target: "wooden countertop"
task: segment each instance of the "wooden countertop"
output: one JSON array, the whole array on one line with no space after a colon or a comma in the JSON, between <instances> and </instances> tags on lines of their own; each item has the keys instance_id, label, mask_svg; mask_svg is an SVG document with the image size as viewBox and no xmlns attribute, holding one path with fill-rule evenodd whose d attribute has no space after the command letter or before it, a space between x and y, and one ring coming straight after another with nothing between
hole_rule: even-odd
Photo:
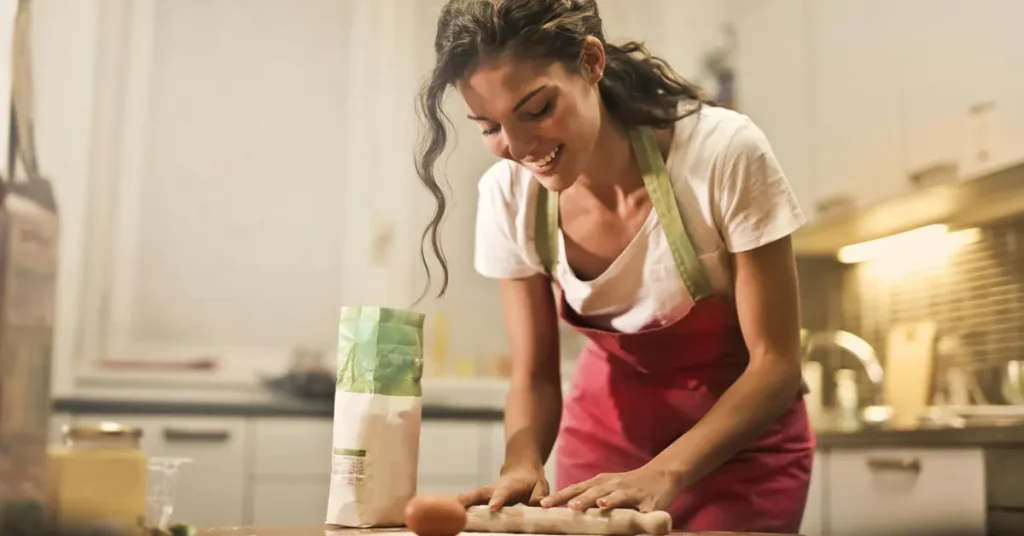
<instances>
[{"instance_id":1,"label":"wooden countertop","mask_svg":"<svg viewBox=\"0 0 1024 536\"><path fill-rule=\"evenodd\" d=\"M300 525L258 526L216 527L202 528L197 531L196 536L356 536L374 533L392 533L396 536L417 536L413 533L402 528L388 528L366 529L347 528L328 525ZM675 532L672 536L786 536L788 535L744 532ZM523 536L501 533L485 533L489 536ZM483 533L461 533L466 535Z\"/></svg>"}]
</instances>

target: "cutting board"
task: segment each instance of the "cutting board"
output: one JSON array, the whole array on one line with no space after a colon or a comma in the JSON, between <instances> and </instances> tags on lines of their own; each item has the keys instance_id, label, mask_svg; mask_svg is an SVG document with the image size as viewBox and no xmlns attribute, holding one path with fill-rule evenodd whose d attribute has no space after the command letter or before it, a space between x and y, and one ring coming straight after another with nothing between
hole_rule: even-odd
<instances>
[{"instance_id":1,"label":"cutting board","mask_svg":"<svg viewBox=\"0 0 1024 536\"><path fill-rule=\"evenodd\" d=\"M918 419L928 405L931 389L934 351L937 329L936 323L929 321L896 324L889 331L885 356L883 394L885 403L892 407L893 415L891 424L898 427L912 427L917 425Z\"/></svg>"},{"instance_id":2,"label":"cutting board","mask_svg":"<svg viewBox=\"0 0 1024 536\"><path fill-rule=\"evenodd\" d=\"M392 536L416 536L415 533L409 532L403 529L366 529L344 528L318 524L312 525L247 526L206 528L198 529L195 536L361 536L366 534L383 533L388 533ZM672 532L671 536L797 536L799 535L769 534L746 532ZM462 532L464 536L525 536L521 534L495 533L484 533ZM556 535L560 536L574 536L572 535Z\"/></svg>"}]
</instances>

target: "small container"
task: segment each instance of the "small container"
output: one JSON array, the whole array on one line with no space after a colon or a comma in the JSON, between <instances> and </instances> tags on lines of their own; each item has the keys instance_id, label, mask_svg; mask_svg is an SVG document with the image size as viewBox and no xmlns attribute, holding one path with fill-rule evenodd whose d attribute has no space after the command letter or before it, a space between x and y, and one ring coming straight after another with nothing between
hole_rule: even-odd
<instances>
[{"instance_id":1,"label":"small container","mask_svg":"<svg viewBox=\"0 0 1024 536\"><path fill-rule=\"evenodd\" d=\"M177 483L182 465L193 462L190 458L157 457L149 460L148 469L147 516L147 526L165 530L169 528L172 514L173 514Z\"/></svg>"},{"instance_id":2,"label":"small container","mask_svg":"<svg viewBox=\"0 0 1024 536\"><path fill-rule=\"evenodd\" d=\"M89 529L96 528L124 534L135 533L145 525L147 477L147 458L139 444L143 433L140 429L111 422L64 427L64 445L52 447L49 452L48 505L55 520L63 527L69 529Z\"/></svg>"},{"instance_id":3,"label":"small container","mask_svg":"<svg viewBox=\"0 0 1024 536\"><path fill-rule=\"evenodd\" d=\"M858 387L856 381L856 372L850 369L840 369L835 373L836 391L836 398L839 409L839 423L841 428L846 429L858 427L859 422L858 416L859 406Z\"/></svg>"}]
</instances>

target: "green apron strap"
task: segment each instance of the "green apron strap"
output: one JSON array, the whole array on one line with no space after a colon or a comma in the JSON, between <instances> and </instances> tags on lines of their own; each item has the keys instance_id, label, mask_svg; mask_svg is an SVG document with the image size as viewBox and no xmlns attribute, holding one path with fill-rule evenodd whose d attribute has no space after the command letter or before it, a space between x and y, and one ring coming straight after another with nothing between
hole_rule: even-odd
<instances>
[{"instance_id":1,"label":"green apron strap","mask_svg":"<svg viewBox=\"0 0 1024 536\"><path fill-rule=\"evenodd\" d=\"M546 272L554 278L558 255L559 206L557 193L553 195L542 185L538 185L537 205L535 211L535 242L537 253Z\"/></svg>"},{"instance_id":2,"label":"green apron strap","mask_svg":"<svg viewBox=\"0 0 1024 536\"><path fill-rule=\"evenodd\" d=\"M685 229L673 190L670 178L659 148L656 136L650 128L642 128L630 130L630 139L643 175L645 186L664 232L680 276L695 303L713 295L713 290L707 278L696 251Z\"/></svg>"},{"instance_id":3,"label":"green apron strap","mask_svg":"<svg viewBox=\"0 0 1024 536\"><path fill-rule=\"evenodd\" d=\"M630 140L642 172L645 185L666 237L681 279L695 303L712 295L713 291L696 252L684 227L668 173L661 155L657 140L649 127L630 131ZM553 276L558 257L559 204L557 194L553 194L540 185L535 214L535 241L537 252L546 271Z\"/></svg>"}]
</instances>

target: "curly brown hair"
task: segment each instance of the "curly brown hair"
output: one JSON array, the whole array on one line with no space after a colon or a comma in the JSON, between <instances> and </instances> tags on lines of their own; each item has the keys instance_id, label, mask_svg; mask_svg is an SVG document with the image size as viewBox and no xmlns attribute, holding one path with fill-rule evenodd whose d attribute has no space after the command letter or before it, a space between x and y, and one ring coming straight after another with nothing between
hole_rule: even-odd
<instances>
[{"instance_id":1,"label":"curly brown hair","mask_svg":"<svg viewBox=\"0 0 1024 536\"><path fill-rule=\"evenodd\" d=\"M599 84L599 91L604 105L615 120L625 127L648 126L666 129L682 118L697 111L701 104L715 104L699 87L685 80L663 60L652 55L641 41L629 41L618 45L607 42L596 0L450 0L442 9L437 25L435 44L436 62L429 80L420 91L417 108L424 127L416 164L418 176L436 200L434 215L421 236L421 258L427 273L427 291L430 286L431 271L425 254L428 240L443 272L442 285L437 297L444 296L449 280L448 266L439 238L439 228L447 206L444 190L439 183L436 165L446 146L449 135L447 128L451 123L442 108L445 92L482 62L509 52L519 58L559 61L571 72L579 72L584 45L589 36L598 39L605 48L606 66ZM679 107L684 100L696 103L694 107Z\"/></svg>"}]
</instances>

